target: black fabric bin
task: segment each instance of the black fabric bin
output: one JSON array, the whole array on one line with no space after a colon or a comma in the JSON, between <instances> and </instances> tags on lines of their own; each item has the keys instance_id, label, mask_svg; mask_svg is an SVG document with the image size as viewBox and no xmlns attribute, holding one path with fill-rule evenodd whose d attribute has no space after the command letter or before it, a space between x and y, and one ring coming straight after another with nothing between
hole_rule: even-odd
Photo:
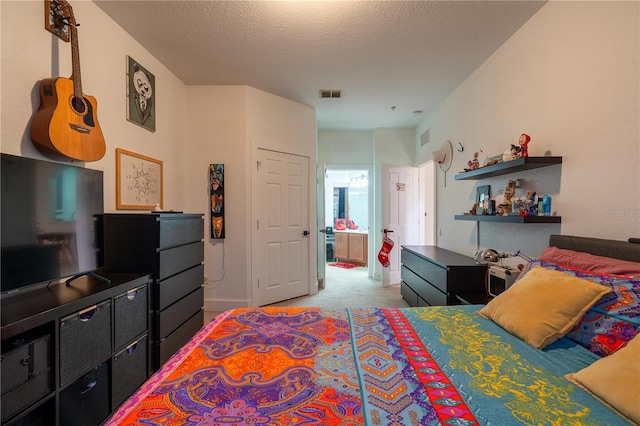
<instances>
[{"instance_id":1,"label":"black fabric bin","mask_svg":"<svg viewBox=\"0 0 640 426\"><path fill-rule=\"evenodd\" d=\"M70 385L60 393L60 424L66 426L71 426L75 425L84 426L99 425L110 413L109 380L109 367L107 363L103 363Z\"/></svg>"},{"instance_id":2,"label":"black fabric bin","mask_svg":"<svg viewBox=\"0 0 640 426\"><path fill-rule=\"evenodd\" d=\"M147 334L137 341L117 354L113 359L113 367L114 371L113 378L114 382L112 395L113 399L113 408L115 409L131 395L147 378L147 374L148 368L147 363L148 345Z\"/></svg>"}]
</instances>

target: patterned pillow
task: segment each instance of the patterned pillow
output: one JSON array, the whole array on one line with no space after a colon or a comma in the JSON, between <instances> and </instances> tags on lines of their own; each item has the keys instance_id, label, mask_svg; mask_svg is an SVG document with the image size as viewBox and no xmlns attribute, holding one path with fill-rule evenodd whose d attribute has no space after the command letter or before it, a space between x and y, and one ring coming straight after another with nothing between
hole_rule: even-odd
<instances>
[{"instance_id":1,"label":"patterned pillow","mask_svg":"<svg viewBox=\"0 0 640 426\"><path fill-rule=\"evenodd\" d=\"M606 356L615 352L640 333L640 278L584 271L556 263L539 260L534 260L532 264L559 271L604 285L612 289L610 293L603 296L565 336L601 356Z\"/></svg>"}]
</instances>

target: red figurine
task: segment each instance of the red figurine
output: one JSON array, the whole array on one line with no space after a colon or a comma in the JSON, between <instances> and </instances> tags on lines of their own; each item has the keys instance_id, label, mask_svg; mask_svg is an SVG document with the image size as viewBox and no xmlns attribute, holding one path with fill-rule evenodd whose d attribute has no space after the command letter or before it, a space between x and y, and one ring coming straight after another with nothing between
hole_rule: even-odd
<instances>
[{"instance_id":1,"label":"red figurine","mask_svg":"<svg viewBox=\"0 0 640 426\"><path fill-rule=\"evenodd\" d=\"M520 147L519 157L528 157L528 145L531 139L529 135L523 133L520 137L519 139L519 143Z\"/></svg>"}]
</instances>

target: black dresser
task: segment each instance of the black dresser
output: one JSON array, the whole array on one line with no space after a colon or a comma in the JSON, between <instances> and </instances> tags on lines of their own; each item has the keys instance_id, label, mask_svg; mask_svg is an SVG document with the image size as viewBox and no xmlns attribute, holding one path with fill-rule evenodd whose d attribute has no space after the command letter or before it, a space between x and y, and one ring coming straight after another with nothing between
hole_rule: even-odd
<instances>
[{"instance_id":1,"label":"black dresser","mask_svg":"<svg viewBox=\"0 0 640 426\"><path fill-rule=\"evenodd\" d=\"M162 213L147 213L145 214L106 214L102 215L104 235L104 264L106 270L121 272L142 272L151 274L150 300L151 312L150 335L150 372L156 371L183 345L202 327L204 315L204 292L203 288L204 272L204 220L202 214Z\"/></svg>"},{"instance_id":2,"label":"black dresser","mask_svg":"<svg viewBox=\"0 0 640 426\"><path fill-rule=\"evenodd\" d=\"M401 257L401 294L410 306L439 306L461 304L456 295L481 295L486 294L485 286L486 266L476 264L473 258L434 246L402 246Z\"/></svg>"}]
</instances>

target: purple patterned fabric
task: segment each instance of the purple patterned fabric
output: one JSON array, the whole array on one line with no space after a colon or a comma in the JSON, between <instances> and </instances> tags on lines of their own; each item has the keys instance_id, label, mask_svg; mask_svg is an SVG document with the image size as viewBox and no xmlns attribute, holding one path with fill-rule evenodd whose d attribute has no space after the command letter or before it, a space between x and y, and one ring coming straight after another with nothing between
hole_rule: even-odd
<instances>
[{"instance_id":1,"label":"purple patterned fabric","mask_svg":"<svg viewBox=\"0 0 640 426\"><path fill-rule=\"evenodd\" d=\"M582 320L565 336L601 356L607 356L624 346L640 332L640 278L584 271L556 263L539 260L535 260L532 264L559 271L607 286L613 291L605 295L588 311Z\"/></svg>"}]
</instances>

